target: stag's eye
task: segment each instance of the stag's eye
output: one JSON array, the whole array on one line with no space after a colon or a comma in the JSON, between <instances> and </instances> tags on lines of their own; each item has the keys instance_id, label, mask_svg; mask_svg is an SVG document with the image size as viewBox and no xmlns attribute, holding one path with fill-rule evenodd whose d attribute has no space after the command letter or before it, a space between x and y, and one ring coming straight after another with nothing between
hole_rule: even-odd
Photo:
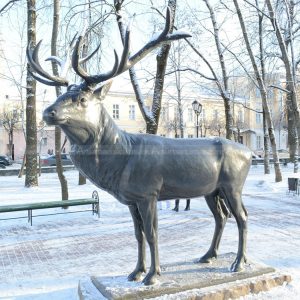
<instances>
[{"instance_id":1,"label":"stag's eye","mask_svg":"<svg viewBox=\"0 0 300 300\"><path fill-rule=\"evenodd\" d=\"M80 102L85 108L87 105L87 99L85 98L81 98L80 101Z\"/></svg>"}]
</instances>

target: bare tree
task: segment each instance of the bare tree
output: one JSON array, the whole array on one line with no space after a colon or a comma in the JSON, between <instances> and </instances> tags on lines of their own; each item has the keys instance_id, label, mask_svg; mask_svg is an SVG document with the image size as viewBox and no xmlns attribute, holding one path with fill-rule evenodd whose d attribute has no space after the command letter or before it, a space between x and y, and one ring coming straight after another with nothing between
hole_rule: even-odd
<instances>
[{"instance_id":1,"label":"bare tree","mask_svg":"<svg viewBox=\"0 0 300 300\"><path fill-rule=\"evenodd\" d=\"M259 58L261 71L262 79L265 83L266 81L265 59L264 50L264 42L263 33L264 27L263 23L265 15L262 10L261 11L258 7L258 1L256 0L258 19L259 42ZM266 114L264 108L263 109L263 120L264 142L264 173L266 174L270 174L270 168L269 149L269 135L267 122L266 118Z\"/></svg>"},{"instance_id":2,"label":"bare tree","mask_svg":"<svg viewBox=\"0 0 300 300\"><path fill-rule=\"evenodd\" d=\"M173 119L169 120L163 122L163 126L166 130L168 132L173 132L175 138L179 138L180 136L179 132L181 131L181 128L178 116L177 114Z\"/></svg>"},{"instance_id":3,"label":"bare tree","mask_svg":"<svg viewBox=\"0 0 300 300\"><path fill-rule=\"evenodd\" d=\"M37 157L37 136L36 113L36 83L30 72L30 67L28 63L27 68L27 74L26 115L26 169L25 186L27 187L38 186ZM36 41L36 4L35 0L27 0L27 15L28 13L27 22L28 22L27 27L28 43L29 47L35 47Z\"/></svg>"},{"instance_id":4,"label":"bare tree","mask_svg":"<svg viewBox=\"0 0 300 300\"><path fill-rule=\"evenodd\" d=\"M242 31L243 36L248 54L251 60L252 65L260 92L262 100L263 109L266 117L268 128L269 133L270 141L272 148L274 162L275 176L275 181L278 182L282 181L282 177L279 162L277 149L275 137L273 124L269 107L267 99L267 93L265 83L261 74L258 67L253 50L252 49L249 38L247 29L244 20L241 10L239 6L238 0L233 0L236 10Z\"/></svg>"},{"instance_id":5,"label":"bare tree","mask_svg":"<svg viewBox=\"0 0 300 300\"><path fill-rule=\"evenodd\" d=\"M13 160L15 159L14 154L14 131L19 128L21 109L16 107L12 108L14 109L4 109L3 113L1 114L0 115L0 121L8 134L9 142L9 155Z\"/></svg>"},{"instance_id":6,"label":"bare tree","mask_svg":"<svg viewBox=\"0 0 300 300\"><path fill-rule=\"evenodd\" d=\"M213 8L208 0L203 0L208 8L209 13L209 17L211 21L212 25L212 30L207 30L212 34L217 52L217 57L220 68L216 67L215 64L211 63L208 57L201 52L200 49L201 46L197 46L187 39L185 39L186 43L190 46L194 53L206 66L211 74L207 74L207 72L202 72L198 69L190 66L192 65L190 63L188 67L182 67L177 70L183 72L186 71L192 72L194 73L207 82L208 81L212 82L217 87L218 93L223 99L226 121L225 125L226 129L226 137L229 139L233 139L233 119L231 106L232 104L232 100L230 97L229 79L228 70L225 59L224 54L227 47L222 44L220 36L220 30L222 26L218 24L217 19L214 8ZM200 30L198 25L195 30L196 34ZM220 69L221 71L221 75L218 75ZM175 25L173 29L177 29ZM156 9L161 15L161 12Z\"/></svg>"},{"instance_id":7,"label":"bare tree","mask_svg":"<svg viewBox=\"0 0 300 300\"><path fill-rule=\"evenodd\" d=\"M205 131L207 131L208 129L209 135L218 136L220 137L225 135L226 134L225 119L215 116L215 117L208 119L205 121L205 125L204 126L206 127ZM208 132L205 132L205 136L207 133Z\"/></svg>"},{"instance_id":8,"label":"bare tree","mask_svg":"<svg viewBox=\"0 0 300 300\"><path fill-rule=\"evenodd\" d=\"M221 74L220 78L214 78L215 80L221 96L224 102L225 115L226 137L228 139L233 139L233 118L232 114L231 103L232 99L230 99L229 79L228 72L224 55L224 47L221 42L220 35L220 25L218 24L216 16L213 8L211 5L209 0L203 0L205 3L208 9L211 21L213 28L213 36L215 43L216 48L219 62L221 70Z\"/></svg>"},{"instance_id":9,"label":"bare tree","mask_svg":"<svg viewBox=\"0 0 300 300\"><path fill-rule=\"evenodd\" d=\"M270 0L266 0L267 5L269 13L269 17L276 35L277 40L278 44L281 54L281 58L285 66L286 78L287 102L288 115L289 123L289 142L291 146L290 153L292 159L294 159L294 172L298 172L298 163L297 150L299 141L298 140L300 136L300 119L299 110L297 102L296 83L296 63L294 58L293 37L292 20L294 12L295 1L285 1L284 4L287 5L286 10L287 18L288 20L287 39L285 39L282 33L281 28L278 23L274 9L272 4ZM288 45L290 47L290 51L291 55L289 55L288 50Z\"/></svg>"},{"instance_id":10,"label":"bare tree","mask_svg":"<svg viewBox=\"0 0 300 300\"><path fill-rule=\"evenodd\" d=\"M174 81L175 85L176 95L174 95L173 91L168 95L176 102L175 113L176 122L180 131L180 137L184 139L184 126L183 117L184 105L183 101L184 99L183 92L184 84L182 81L180 69L181 69L182 61L184 59L183 54L186 49L186 44L182 41L176 41L171 49L169 57L170 63L170 69L172 69L165 74L174 76ZM171 87L173 90L173 85Z\"/></svg>"},{"instance_id":11,"label":"bare tree","mask_svg":"<svg viewBox=\"0 0 300 300\"><path fill-rule=\"evenodd\" d=\"M164 80L166 69L168 57L171 45L170 44L166 44L161 47L156 58L157 62L155 79L155 83L153 97L152 106L149 112L146 108L144 98L141 91L134 67L130 68L129 71L131 81L136 97L140 110L144 119L146 123L146 132L152 134L156 134L158 129L159 120L161 107L162 96L164 84ZM122 18L122 14L121 10L124 0L114 0L114 4L119 28L123 44L125 40L125 27ZM168 0L168 6L170 9L171 16L170 33L173 31L175 14L176 8L176 0Z\"/></svg>"},{"instance_id":12,"label":"bare tree","mask_svg":"<svg viewBox=\"0 0 300 300\"><path fill-rule=\"evenodd\" d=\"M63 170L61 156L61 130L59 126L55 126L55 146L56 168L58 176L61 186L61 190L62 200L68 200L68 186L66 178L63 173ZM51 48L51 55L55 57L57 56L57 41L59 25L59 21L60 13L59 15L60 7L60 0L53 0L53 25L52 29ZM54 76L59 76L58 70L57 61L52 59L52 68ZM62 94L60 85L55 87L57 97Z\"/></svg>"}]
</instances>

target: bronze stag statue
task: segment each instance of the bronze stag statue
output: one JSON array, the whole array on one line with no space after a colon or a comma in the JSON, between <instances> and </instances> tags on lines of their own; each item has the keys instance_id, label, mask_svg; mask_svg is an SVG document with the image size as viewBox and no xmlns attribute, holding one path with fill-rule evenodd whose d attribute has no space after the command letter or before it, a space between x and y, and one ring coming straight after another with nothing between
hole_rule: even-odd
<instances>
[{"instance_id":1,"label":"bronze stag statue","mask_svg":"<svg viewBox=\"0 0 300 300\"><path fill-rule=\"evenodd\" d=\"M221 138L175 139L146 134L130 134L119 129L101 103L110 88L110 82L104 82L129 69L151 51L164 43L190 36L181 32L169 33L170 21L170 12L168 8L165 27L161 34L149 42L135 54L129 57L129 28L126 32L124 47L120 61L115 51L114 56L114 65L108 73L90 76L81 65L82 35L77 39L72 55L72 69L84 80L79 85L71 84L61 76L53 76L43 70L40 64L38 54L40 43L33 49L27 46L27 55L33 77L42 83L53 86L66 86L68 90L43 112L43 118L48 125L60 126L71 143L71 157L75 166L95 185L111 194L122 203L128 206L133 220L138 247L138 257L136 267L128 277L129 281L139 281L146 270L145 253L145 240L149 244L151 259L150 269L143 279L145 285L154 284L161 273L158 253L157 212L157 202L169 199L204 197L215 219L215 230L210 248L198 262L209 262L216 257L222 233L229 214L234 216L238 225L239 241L237 256L231 267L231 271L241 271L246 260L247 213L241 198L242 189L251 164L251 152L243 145Z\"/></svg>"}]
</instances>

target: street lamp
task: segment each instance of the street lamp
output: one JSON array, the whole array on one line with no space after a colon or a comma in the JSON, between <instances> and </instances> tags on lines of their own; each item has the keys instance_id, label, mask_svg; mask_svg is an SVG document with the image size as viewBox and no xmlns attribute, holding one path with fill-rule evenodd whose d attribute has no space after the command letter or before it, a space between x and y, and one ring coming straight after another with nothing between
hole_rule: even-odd
<instances>
[{"instance_id":1,"label":"street lamp","mask_svg":"<svg viewBox=\"0 0 300 300\"><path fill-rule=\"evenodd\" d=\"M197 139L199 135L199 115L201 114L202 108L202 104L196 100L194 100L192 104L192 107L196 115L196 128L197 128L196 133ZM202 136L202 131L201 133L201 138Z\"/></svg>"}]
</instances>

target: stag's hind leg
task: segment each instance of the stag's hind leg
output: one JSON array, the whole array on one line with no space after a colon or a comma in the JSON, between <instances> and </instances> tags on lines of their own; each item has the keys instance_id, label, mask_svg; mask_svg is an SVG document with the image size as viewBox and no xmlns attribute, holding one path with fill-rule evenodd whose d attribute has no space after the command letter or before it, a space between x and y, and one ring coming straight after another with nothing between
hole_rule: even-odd
<instances>
[{"instance_id":1,"label":"stag's hind leg","mask_svg":"<svg viewBox=\"0 0 300 300\"><path fill-rule=\"evenodd\" d=\"M230 213L229 212L224 202L224 200L219 197L217 193L216 193L209 195L205 196L205 199L214 217L215 221L215 228L213 237L210 248L204 256L200 258L199 262L202 263L210 263L213 259L217 258L217 254L222 234L228 217Z\"/></svg>"},{"instance_id":2,"label":"stag's hind leg","mask_svg":"<svg viewBox=\"0 0 300 300\"><path fill-rule=\"evenodd\" d=\"M236 191L227 189L224 191L227 200L230 206L230 209L236 220L238 228L239 236L239 240L237 256L234 262L231 267L231 271L236 272L240 271L244 269L244 265L246 261L246 250L247 228L247 212L242 202L241 192Z\"/></svg>"},{"instance_id":3,"label":"stag's hind leg","mask_svg":"<svg viewBox=\"0 0 300 300\"><path fill-rule=\"evenodd\" d=\"M128 280L131 281L140 281L141 279L142 274L146 272L145 257L145 236L144 232L143 221L136 205L130 205L129 208L133 220L135 232L135 234L138 244L138 260L136 266L134 270L130 275L129 273Z\"/></svg>"}]
</instances>

